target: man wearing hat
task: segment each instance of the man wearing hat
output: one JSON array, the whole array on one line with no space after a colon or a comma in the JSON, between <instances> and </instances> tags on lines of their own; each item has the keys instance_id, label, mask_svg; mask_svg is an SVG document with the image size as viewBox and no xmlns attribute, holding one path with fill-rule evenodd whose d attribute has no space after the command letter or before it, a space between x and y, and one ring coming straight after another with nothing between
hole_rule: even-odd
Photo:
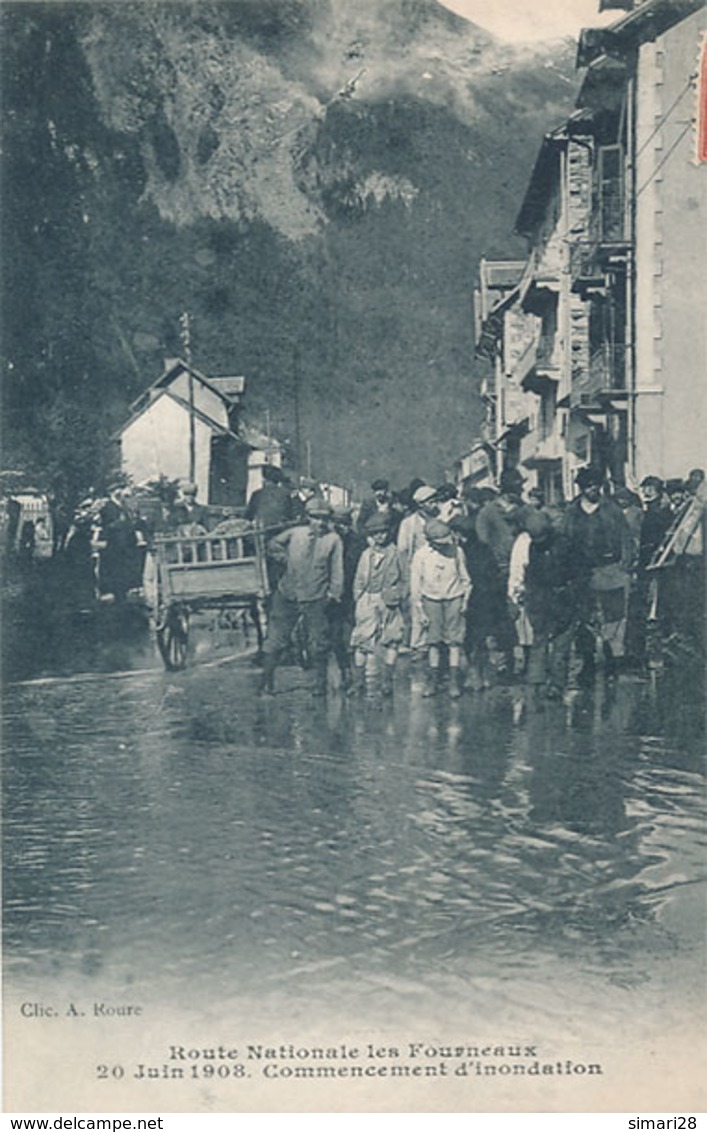
<instances>
[{"instance_id":1,"label":"man wearing hat","mask_svg":"<svg viewBox=\"0 0 707 1132\"><path fill-rule=\"evenodd\" d=\"M285 478L281 469L275 466L266 464L262 468L263 485L252 494L246 508L245 517L251 521L256 521L264 527L274 527L286 524L294 518L294 512L292 498L284 482Z\"/></svg>"},{"instance_id":2,"label":"man wearing hat","mask_svg":"<svg viewBox=\"0 0 707 1132\"><path fill-rule=\"evenodd\" d=\"M356 531L363 535L367 521L375 514L383 514L388 520L392 529L393 520L397 521L397 517L393 511L393 498L390 490L389 481L381 478L373 481L371 485L372 495L363 501L357 518Z\"/></svg>"},{"instance_id":3,"label":"man wearing hat","mask_svg":"<svg viewBox=\"0 0 707 1132\"><path fill-rule=\"evenodd\" d=\"M198 488L194 482L186 482L181 488L182 504L186 511L181 513L186 515L186 523L203 528L204 532L208 530L208 508L197 502Z\"/></svg>"},{"instance_id":4,"label":"man wearing hat","mask_svg":"<svg viewBox=\"0 0 707 1132\"><path fill-rule=\"evenodd\" d=\"M679 478L672 478L667 480L666 485L666 493L673 520L681 518L686 508L687 496L686 487L684 481Z\"/></svg>"},{"instance_id":5,"label":"man wearing hat","mask_svg":"<svg viewBox=\"0 0 707 1132\"><path fill-rule=\"evenodd\" d=\"M299 617L303 618L314 670L313 695L324 696L327 689L327 663L330 644L328 613L329 604L340 602L343 591L343 550L340 536L329 528L333 510L324 499L315 496L306 503L307 525L290 528L275 536L270 543L271 552L282 557L285 564L285 572L273 597L266 640L263 649L262 693L270 694L274 691L275 671L290 641L292 632Z\"/></svg>"},{"instance_id":6,"label":"man wearing hat","mask_svg":"<svg viewBox=\"0 0 707 1132\"><path fill-rule=\"evenodd\" d=\"M521 498L525 478L518 469L510 468L502 471L499 482L499 493L485 503L477 516L476 527L479 539L488 546L494 556L505 592L508 588L511 553L517 536L520 531L525 508ZM492 634L496 644L503 657L501 672L507 679L512 680L514 672L514 651L517 641L516 630L505 603L496 607L497 618Z\"/></svg>"},{"instance_id":7,"label":"man wearing hat","mask_svg":"<svg viewBox=\"0 0 707 1132\"><path fill-rule=\"evenodd\" d=\"M352 691L351 653L350 640L354 622L354 610L353 587L358 562L365 544L364 539L353 530L351 506L337 505L332 508L332 527L341 539L343 559L343 589L341 601L337 603L330 603L328 610L331 646L340 668L343 690L348 693Z\"/></svg>"},{"instance_id":8,"label":"man wearing hat","mask_svg":"<svg viewBox=\"0 0 707 1132\"><path fill-rule=\"evenodd\" d=\"M685 485L686 491L689 496L693 498L699 494L705 481L705 471L701 468L694 468L689 473Z\"/></svg>"},{"instance_id":9,"label":"man wearing hat","mask_svg":"<svg viewBox=\"0 0 707 1132\"><path fill-rule=\"evenodd\" d=\"M297 485L295 489L291 491L291 495L294 519L298 519L306 520L306 505L308 501L319 494L319 483L310 477L300 477Z\"/></svg>"},{"instance_id":10,"label":"man wearing hat","mask_svg":"<svg viewBox=\"0 0 707 1132\"><path fill-rule=\"evenodd\" d=\"M665 486L663 480L654 475L647 475L640 484L643 509L639 538L639 556L638 560L639 570L645 570L662 542L673 520L672 512L663 500Z\"/></svg>"},{"instance_id":11,"label":"man wearing hat","mask_svg":"<svg viewBox=\"0 0 707 1132\"><path fill-rule=\"evenodd\" d=\"M447 482L437 487L436 500L438 507L438 517L444 522L449 524L451 520L464 514L464 507L454 484Z\"/></svg>"},{"instance_id":12,"label":"man wearing hat","mask_svg":"<svg viewBox=\"0 0 707 1132\"><path fill-rule=\"evenodd\" d=\"M245 517L248 521L258 523L262 528L269 529L271 534L275 534L275 529L284 527L295 519L295 510L291 494L285 482L285 475L279 467L266 464L262 468L262 486L252 493L245 512ZM273 594L276 590L283 572L283 564L267 548L266 561L270 593Z\"/></svg>"},{"instance_id":13,"label":"man wearing hat","mask_svg":"<svg viewBox=\"0 0 707 1132\"><path fill-rule=\"evenodd\" d=\"M484 504L477 518L477 531L479 538L491 548L501 571L507 581L511 553L515 539L520 529L520 522L523 510L522 492L525 479L519 469L505 469L500 476L499 485L499 494Z\"/></svg>"},{"instance_id":14,"label":"man wearing hat","mask_svg":"<svg viewBox=\"0 0 707 1132\"><path fill-rule=\"evenodd\" d=\"M588 683L594 676L596 645L601 643L607 676L616 675L617 661L624 658L625 636L630 564L632 553L630 532L622 510L613 500L602 496L601 487L604 478L598 468L582 467L575 477L579 494L563 515L562 530L569 543L569 551L576 565L580 589L580 612L575 644L582 661L581 680Z\"/></svg>"},{"instance_id":15,"label":"man wearing hat","mask_svg":"<svg viewBox=\"0 0 707 1132\"><path fill-rule=\"evenodd\" d=\"M354 651L354 690L360 693L365 690L370 697L375 697L378 683L378 654L382 652L383 662L380 684L380 690L384 697L393 693L393 676L399 647L403 640L404 625L401 607L403 596L403 576L399 553L391 535L390 521L383 513L369 516L365 529L368 544L361 554L354 581L355 623L351 637L351 645Z\"/></svg>"},{"instance_id":16,"label":"man wearing hat","mask_svg":"<svg viewBox=\"0 0 707 1132\"><path fill-rule=\"evenodd\" d=\"M425 544L417 550L413 559L410 582L411 607L417 610L420 621L427 631L428 661L429 665L426 684L423 695L432 696L438 691L440 674L440 646L448 647L449 665L449 693L451 698L458 698L462 691L460 674L461 652L465 637L465 614L472 588L463 553L449 527L436 517L425 522Z\"/></svg>"},{"instance_id":17,"label":"man wearing hat","mask_svg":"<svg viewBox=\"0 0 707 1132\"><path fill-rule=\"evenodd\" d=\"M672 522L672 514L664 498L665 485L663 480L655 475L648 475L639 483L642 505L638 530L638 552L635 556L635 581L630 590L627 614L626 651L632 662L640 669L646 664L646 654L648 618L651 604L652 582L655 576L647 569L656 552L661 545ZM614 495L621 507L620 489ZM624 510L632 534L629 514Z\"/></svg>"},{"instance_id":18,"label":"man wearing hat","mask_svg":"<svg viewBox=\"0 0 707 1132\"><path fill-rule=\"evenodd\" d=\"M403 609L409 636L409 648L414 652L424 647L424 633L416 610L409 600L409 586L410 574L413 558L417 550L426 544L424 529L427 520L438 516L438 506L435 499L436 488L423 484L416 488L412 495L412 512L401 521L397 538L397 547L399 552L406 593Z\"/></svg>"},{"instance_id":19,"label":"man wearing hat","mask_svg":"<svg viewBox=\"0 0 707 1132\"><path fill-rule=\"evenodd\" d=\"M469 662L469 681L474 690L482 690L491 686L492 669L488 645L489 639L495 635L498 623L507 615L507 594L496 560L490 548L479 539L476 528L476 521L479 511L486 501L484 490L467 483L463 488L463 498L466 514L451 518L449 525L459 540L464 554L468 572L474 583L466 613L465 651Z\"/></svg>"}]
</instances>

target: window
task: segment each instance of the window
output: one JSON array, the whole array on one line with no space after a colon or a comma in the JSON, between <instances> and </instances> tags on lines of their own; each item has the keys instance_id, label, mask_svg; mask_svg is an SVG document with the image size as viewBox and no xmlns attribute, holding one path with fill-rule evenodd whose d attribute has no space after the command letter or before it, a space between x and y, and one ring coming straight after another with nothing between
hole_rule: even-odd
<instances>
[{"instance_id":1,"label":"window","mask_svg":"<svg viewBox=\"0 0 707 1132\"><path fill-rule=\"evenodd\" d=\"M598 156L600 239L606 242L622 242L624 234L624 205L623 148L618 144L600 147Z\"/></svg>"}]
</instances>

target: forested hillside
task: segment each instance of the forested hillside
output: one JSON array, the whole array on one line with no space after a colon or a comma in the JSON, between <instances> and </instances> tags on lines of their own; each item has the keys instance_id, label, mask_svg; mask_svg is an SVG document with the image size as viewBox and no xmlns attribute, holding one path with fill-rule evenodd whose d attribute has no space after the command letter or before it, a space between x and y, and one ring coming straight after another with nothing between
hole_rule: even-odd
<instances>
[{"instance_id":1,"label":"forested hillside","mask_svg":"<svg viewBox=\"0 0 707 1132\"><path fill-rule=\"evenodd\" d=\"M300 417L300 446L310 440L314 473L351 483L387 470L399 480L418 473L437 477L473 437L480 414L473 364L472 290L478 257L521 252L510 234L540 138L569 111L575 83L571 42L520 53L428 0L236 0L199 3L7 4L2 10L3 464L22 467L48 482L59 474L74 491L101 477L115 456L109 440L131 401L161 370L164 357L180 353L179 314L191 314L194 363L205 372L246 374L248 416L259 424L268 409L273 429L296 447L296 408Z\"/></svg>"}]
</instances>

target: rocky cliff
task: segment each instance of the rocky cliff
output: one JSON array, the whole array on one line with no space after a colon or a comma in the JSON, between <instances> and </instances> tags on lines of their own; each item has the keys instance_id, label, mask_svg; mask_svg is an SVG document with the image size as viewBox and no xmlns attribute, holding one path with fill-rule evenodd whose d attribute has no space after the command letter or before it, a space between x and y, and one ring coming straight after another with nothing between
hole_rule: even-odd
<instances>
[{"instance_id":1,"label":"rocky cliff","mask_svg":"<svg viewBox=\"0 0 707 1132\"><path fill-rule=\"evenodd\" d=\"M248 413L258 423L269 409L272 427L295 447L310 440L314 473L359 484L386 470L399 481L415 474L439 476L475 433L480 411L473 368L472 288L479 255L518 254L510 234L540 138L569 111L575 83L571 42L537 51L513 49L428 0L239 0L126 3L8 4L2 10L3 158L2 189L5 458L49 477L60 474L78 488L102 473L112 459L109 439L133 399L161 370L163 357L180 353L179 314L191 313L194 361L205 373L245 373Z\"/></svg>"}]
</instances>

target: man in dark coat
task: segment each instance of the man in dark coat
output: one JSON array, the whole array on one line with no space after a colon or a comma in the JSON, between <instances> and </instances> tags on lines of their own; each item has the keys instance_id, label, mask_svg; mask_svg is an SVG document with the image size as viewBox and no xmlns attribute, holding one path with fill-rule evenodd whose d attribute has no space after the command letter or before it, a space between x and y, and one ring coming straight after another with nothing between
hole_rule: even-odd
<instances>
[{"instance_id":1,"label":"man in dark coat","mask_svg":"<svg viewBox=\"0 0 707 1132\"><path fill-rule=\"evenodd\" d=\"M134 527L124 507L118 490L114 489L100 510L100 532L97 546L100 551L99 582L101 594L112 594L116 603L123 602L133 583L134 577L134 562L136 542Z\"/></svg>"},{"instance_id":2,"label":"man in dark coat","mask_svg":"<svg viewBox=\"0 0 707 1132\"><path fill-rule=\"evenodd\" d=\"M522 501L522 492L525 478L518 469L505 469L500 476L499 493L483 505L476 519L476 528L479 539L488 546L493 555L504 586L504 593L507 589L511 552L520 528L521 519L526 508ZM514 671L514 650L517 639L516 631L506 603L495 605L496 623L492 634L503 657L502 674L508 679L512 679Z\"/></svg>"},{"instance_id":3,"label":"man in dark coat","mask_svg":"<svg viewBox=\"0 0 707 1132\"><path fill-rule=\"evenodd\" d=\"M671 509L663 502L664 483L658 476L646 476L640 485L643 499L643 511L640 529L638 562L639 570L644 571L663 542L666 534L674 519Z\"/></svg>"},{"instance_id":4,"label":"man in dark coat","mask_svg":"<svg viewBox=\"0 0 707 1132\"><path fill-rule=\"evenodd\" d=\"M564 514L561 529L568 542L580 583L580 609L575 644L582 661L581 679L588 682L593 677L597 642L601 644L605 663L605 674L613 677L616 673L618 660L623 659L631 553L630 532L621 508L613 500L602 496L603 475L597 468L583 467L575 478L580 493Z\"/></svg>"},{"instance_id":5,"label":"man in dark coat","mask_svg":"<svg viewBox=\"0 0 707 1132\"><path fill-rule=\"evenodd\" d=\"M388 521L389 526L394 538L400 521L399 513L393 506L393 497L390 491L389 481L385 479L375 479L371 485L372 496L363 501L356 522L356 532L363 535L368 521L373 515L383 515Z\"/></svg>"},{"instance_id":6,"label":"man in dark coat","mask_svg":"<svg viewBox=\"0 0 707 1132\"><path fill-rule=\"evenodd\" d=\"M353 530L351 508L341 505L332 508L332 527L341 540L343 555L343 588L341 601L330 603L327 610L329 620L331 648L338 662L341 673L343 691L350 692L352 685L350 638L354 622L353 584L359 560L366 543L364 538Z\"/></svg>"},{"instance_id":7,"label":"man in dark coat","mask_svg":"<svg viewBox=\"0 0 707 1132\"><path fill-rule=\"evenodd\" d=\"M563 533L554 526L549 515L545 511L528 509L524 518L524 528L530 536L527 565L525 571L523 604L532 628L533 635L526 676L528 685L544 690L549 699L559 699L567 682L571 646L578 613L578 564Z\"/></svg>"},{"instance_id":8,"label":"man in dark coat","mask_svg":"<svg viewBox=\"0 0 707 1132\"><path fill-rule=\"evenodd\" d=\"M269 531L271 535L284 528L295 519L295 508L291 493L286 485L284 473L277 467L265 464L262 469L263 485L252 494L246 509L245 518L258 524ZM266 562L270 595L274 594L284 571L284 563L266 549Z\"/></svg>"},{"instance_id":9,"label":"man in dark coat","mask_svg":"<svg viewBox=\"0 0 707 1132\"><path fill-rule=\"evenodd\" d=\"M474 583L466 613L465 649L470 669L470 685L475 690L485 690L491 686L491 668L488 645L489 638L495 636L498 624L508 616L507 610L506 587L499 567L490 547L479 539L476 528L476 518L484 500L480 489L468 485L463 490L462 496L466 511L465 515L453 517L449 524L459 539L464 553L468 571Z\"/></svg>"},{"instance_id":10,"label":"man in dark coat","mask_svg":"<svg viewBox=\"0 0 707 1132\"><path fill-rule=\"evenodd\" d=\"M664 539L673 519L672 513L664 500L664 482L658 476L650 475L644 478L640 485L643 506L641 511L638 532L638 549L635 559L634 580L629 597L627 629L627 655L635 667L642 669L646 663L647 624L651 600L652 576L647 568Z\"/></svg>"},{"instance_id":11,"label":"man in dark coat","mask_svg":"<svg viewBox=\"0 0 707 1132\"><path fill-rule=\"evenodd\" d=\"M523 513L522 491L525 480L521 472L516 469L507 469L502 472L499 483L499 494L484 504L477 517L477 532L480 539L490 547L502 573L507 580L512 548L520 528L519 521Z\"/></svg>"},{"instance_id":12,"label":"man in dark coat","mask_svg":"<svg viewBox=\"0 0 707 1132\"><path fill-rule=\"evenodd\" d=\"M209 528L209 515L207 507L197 502L198 488L194 482L187 482L181 487L182 505L185 509L186 519L182 519L182 524L194 528L201 527L205 533Z\"/></svg>"},{"instance_id":13,"label":"man in dark coat","mask_svg":"<svg viewBox=\"0 0 707 1132\"><path fill-rule=\"evenodd\" d=\"M267 528L282 526L290 522L294 517L294 509L292 497L285 484L285 477L280 468L270 465L264 465L262 469L263 485L252 494L246 508L245 516L248 520L257 522Z\"/></svg>"}]
</instances>

